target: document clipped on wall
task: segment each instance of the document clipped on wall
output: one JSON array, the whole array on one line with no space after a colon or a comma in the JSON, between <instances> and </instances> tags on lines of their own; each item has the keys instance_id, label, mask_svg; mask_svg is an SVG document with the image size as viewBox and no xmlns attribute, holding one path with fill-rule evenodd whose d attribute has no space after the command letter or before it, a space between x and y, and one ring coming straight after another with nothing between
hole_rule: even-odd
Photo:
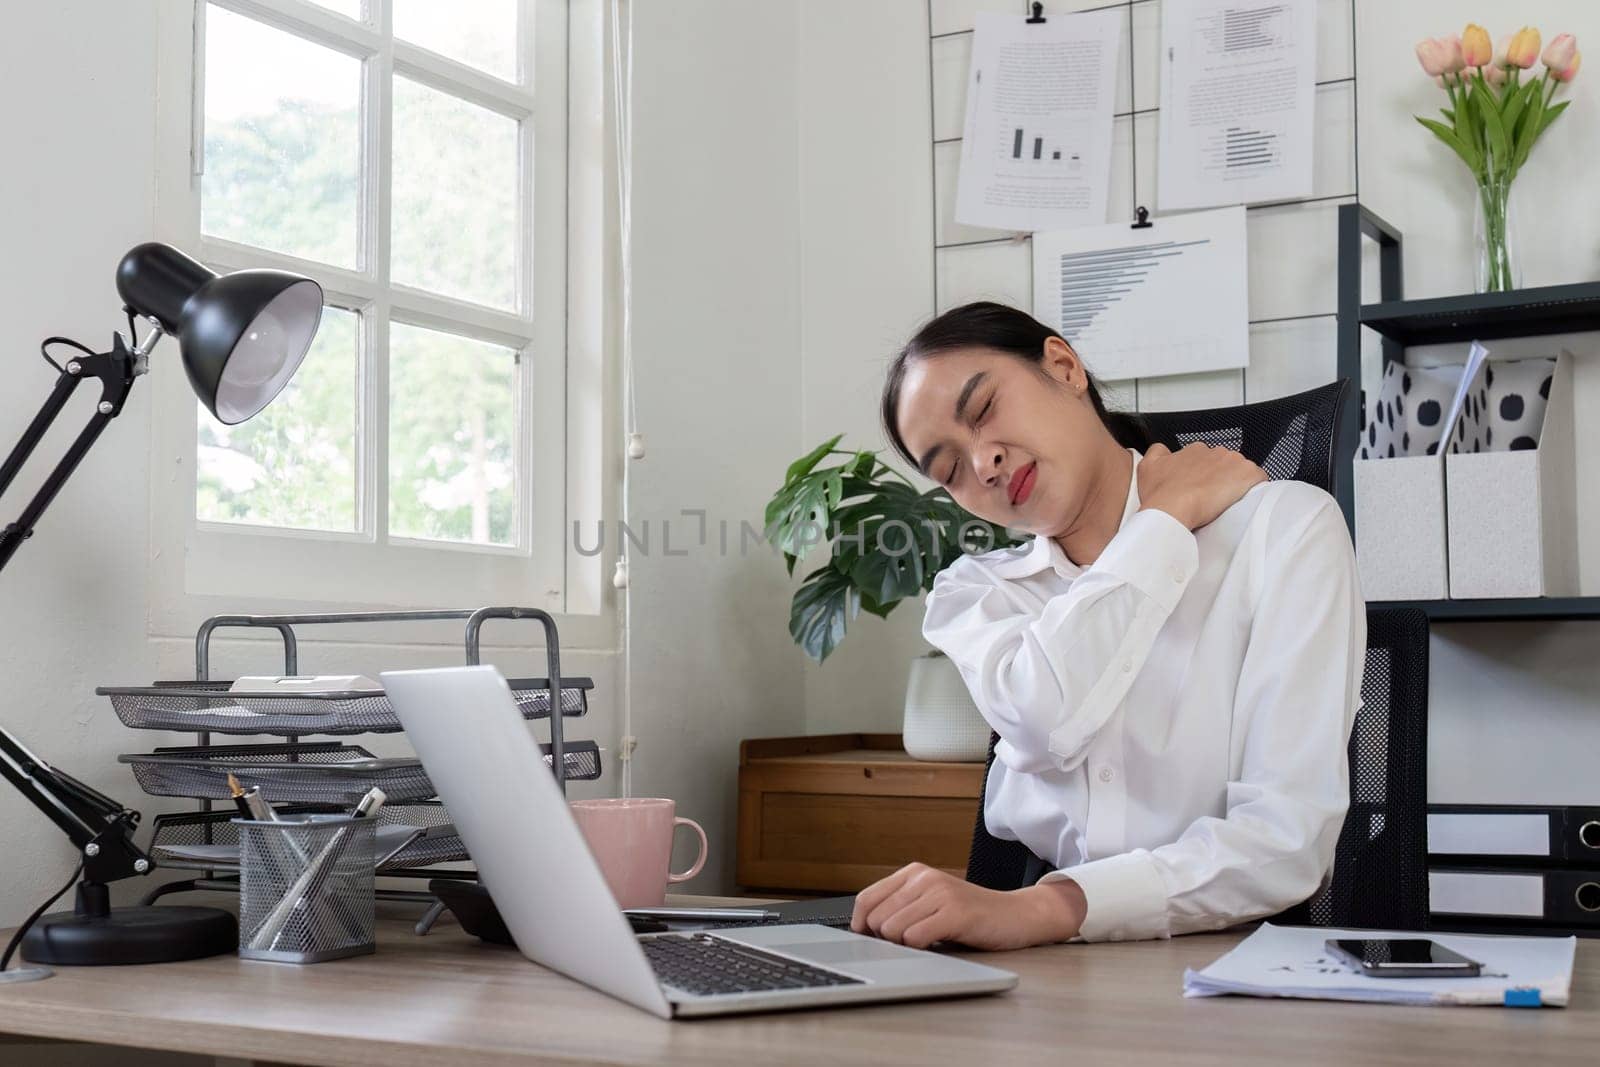
<instances>
[{"instance_id":1,"label":"document clipped on wall","mask_svg":"<svg viewBox=\"0 0 1600 1067\"><path fill-rule=\"evenodd\" d=\"M1019 15L978 14L971 62L955 218L963 224L1021 231L1045 230L1106 222L1116 64L1125 16L1119 9L1052 17L1032 24Z\"/></svg>"},{"instance_id":2,"label":"document clipped on wall","mask_svg":"<svg viewBox=\"0 0 1600 1067\"><path fill-rule=\"evenodd\" d=\"M1300 198L1312 192L1317 0L1164 0L1162 15L1160 119L1157 208L1166 211Z\"/></svg>"}]
</instances>

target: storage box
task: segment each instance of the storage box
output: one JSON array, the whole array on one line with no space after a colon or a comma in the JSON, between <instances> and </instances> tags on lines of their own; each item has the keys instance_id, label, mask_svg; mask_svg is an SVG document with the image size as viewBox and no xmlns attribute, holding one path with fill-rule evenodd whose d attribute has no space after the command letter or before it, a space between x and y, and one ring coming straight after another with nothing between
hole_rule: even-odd
<instances>
[{"instance_id":1,"label":"storage box","mask_svg":"<svg viewBox=\"0 0 1600 1067\"><path fill-rule=\"evenodd\" d=\"M1448 577L1444 461L1439 454L1353 461L1353 479L1357 562L1363 595L1369 601L1422 600L1444 599L1448 594Z\"/></svg>"},{"instance_id":2,"label":"storage box","mask_svg":"<svg viewBox=\"0 0 1600 1067\"><path fill-rule=\"evenodd\" d=\"M1576 493L1574 470L1572 356L1563 351L1555 362L1536 449L1451 453L1445 459L1445 478L1448 524L1448 561L1450 597L1458 599L1577 595L1578 591Z\"/></svg>"}]
</instances>

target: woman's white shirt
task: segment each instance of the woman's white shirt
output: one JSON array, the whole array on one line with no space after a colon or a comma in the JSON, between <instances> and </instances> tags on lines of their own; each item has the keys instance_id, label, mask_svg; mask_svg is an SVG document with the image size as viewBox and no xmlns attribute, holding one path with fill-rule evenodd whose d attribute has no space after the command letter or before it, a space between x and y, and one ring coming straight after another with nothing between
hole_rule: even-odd
<instances>
[{"instance_id":1,"label":"woman's white shirt","mask_svg":"<svg viewBox=\"0 0 1600 1067\"><path fill-rule=\"evenodd\" d=\"M1314 894L1330 870L1349 795L1346 747L1359 702L1366 638L1365 609L1345 520L1331 496L1302 482L1270 482L1256 486L1212 523L1193 533L1164 511L1138 509L1137 451L1120 529L1094 564L1079 568L1051 537L960 559L938 575L926 601L923 635L957 665L981 713L1000 737L986 786L985 821L993 836L1022 842L1056 868L1043 879L1073 878L1087 897L1084 940L1148 938L1216 928L1277 912Z\"/></svg>"}]
</instances>

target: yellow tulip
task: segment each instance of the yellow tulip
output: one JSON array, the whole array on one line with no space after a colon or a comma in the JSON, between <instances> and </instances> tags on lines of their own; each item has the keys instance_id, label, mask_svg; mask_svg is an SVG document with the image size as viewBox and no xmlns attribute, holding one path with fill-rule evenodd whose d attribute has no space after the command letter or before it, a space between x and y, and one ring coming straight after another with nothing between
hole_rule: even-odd
<instances>
[{"instance_id":1,"label":"yellow tulip","mask_svg":"<svg viewBox=\"0 0 1600 1067\"><path fill-rule=\"evenodd\" d=\"M1487 29L1477 24L1468 23L1461 35L1461 40L1464 64L1468 67L1481 67L1487 65L1492 57L1493 47Z\"/></svg>"},{"instance_id":2,"label":"yellow tulip","mask_svg":"<svg viewBox=\"0 0 1600 1067\"><path fill-rule=\"evenodd\" d=\"M1511 37L1506 50L1505 61L1506 66L1524 69L1530 68L1540 57L1541 37L1537 28L1525 26Z\"/></svg>"}]
</instances>

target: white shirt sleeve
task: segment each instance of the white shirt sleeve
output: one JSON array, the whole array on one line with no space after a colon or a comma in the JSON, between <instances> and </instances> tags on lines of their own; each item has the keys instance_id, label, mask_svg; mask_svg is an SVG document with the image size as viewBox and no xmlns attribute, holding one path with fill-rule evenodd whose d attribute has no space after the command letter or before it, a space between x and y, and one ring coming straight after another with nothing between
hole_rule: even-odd
<instances>
[{"instance_id":1,"label":"white shirt sleeve","mask_svg":"<svg viewBox=\"0 0 1600 1067\"><path fill-rule=\"evenodd\" d=\"M1093 565L1073 580L1069 589L1033 610L999 579L954 567L938 575L927 599L922 635L957 665L979 710L994 730L1020 750L1050 753L1058 769L1070 770L1082 762L1091 740L1121 702L1198 567L1198 548L1194 536L1181 522L1161 510L1136 512L1122 527ZM1017 770L1047 770L1042 766Z\"/></svg>"},{"instance_id":2,"label":"white shirt sleeve","mask_svg":"<svg viewBox=\"0 0 1600 1067\"><path fill-rule=\"evenodd\" d=\"M1079 937L1091 941L1161 937L1221 927L1275 913L1313 895L1331 866L1349 799L1347 745L1358 701L1366 644L1365 609L1348 532L1333 499L1325 497L1307 520L1299 509L1276 509L1268 524L1261 588L1237 687L1232 730L1243 739L1240 775L1226 786L1226 817L1200 817L1175 842L1151 850L1139 849L1045 874L1044 881L1071 877L1084 891L1088 909ZM1299 510L1298 529L1273 529L1278 510Z\"/></svg>"}]
</instances>

